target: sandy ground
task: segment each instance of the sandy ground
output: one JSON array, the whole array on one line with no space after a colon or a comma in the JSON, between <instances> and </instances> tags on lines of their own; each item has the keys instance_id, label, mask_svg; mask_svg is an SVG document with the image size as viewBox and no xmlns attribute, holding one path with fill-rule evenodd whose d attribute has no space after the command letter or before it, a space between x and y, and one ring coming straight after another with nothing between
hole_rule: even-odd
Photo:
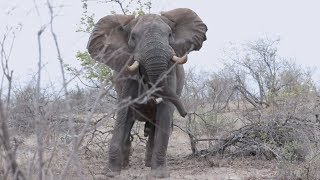
<instances>
[{"instance_id":1,"label":"sandy ground","mask_svg":"<svg viewBox=\"0 0 320 180\"><path fill-rule=\"evenodd\" d=\"M276 172L273 164L270 162L246 158L236 159L219 159L215 157L190 157L191 151L189 147L189 140L187 136L178 129L174 129L170 139L168 150L168 167L170 171L170 177L164 179L175 179L198 180L222 180L226 179L230 180L247 179L274 179ZM143 144L139 145L133 146L134 150L130 162L130 168L121 171L121 175L113 179L153 179L148 176L150 169L144 166L144 154L145 150Z\"/></svg>"},{"instance_id":2,"label":"sandy ground","mask_svg":"<svg viewBox=\"0 0 320 180\"><path fill-rule=\"evenodd\" d=\"M215 180L226 179L275 179L277 171L274 164L268 161L256 160L252 158L223 159L215 157L191 157L190 143L187 135L178 129L176 127L170 137L167 156L168 168L170 172L170 177L164 179L173 179L202 180L211 179ZM144 166L145 143L133 143L133 152L130 161L129 169L122 170L120 176L113 178L116 179L122 180L133 179L153 179L149 177L150 168ZM85 155L80 153L81 162L81 173L88 179L106 179L106 177L101 174L105 174L105 169L107 164L106 151L100 149L96 158L95 155ZM63 143L55 149L55 155L51 164L53 177L59 176L68 158L68 153L71 149L69 144L62 145ZM20 147L19 157L18 162L28 166L34 157L34 153L36 141L34 136L30 136ZM78 179L77 172L78 170L74 167L70 167L66 179ZM46 159L50 158L50 153L47 154ZM107 143L103 146L107 149ZM52 152L49 148L47 152Z\"/></svg>"}]
</instances>

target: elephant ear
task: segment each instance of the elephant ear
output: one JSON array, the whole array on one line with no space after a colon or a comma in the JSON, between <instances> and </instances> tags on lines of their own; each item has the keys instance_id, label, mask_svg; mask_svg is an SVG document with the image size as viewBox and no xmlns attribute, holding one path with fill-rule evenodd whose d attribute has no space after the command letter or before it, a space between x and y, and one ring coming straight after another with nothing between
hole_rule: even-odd
<instances>
[{"instance_id":1,"label":"elephant ear","mask_svg":"<svg viewBox=\"0 0 320 180\"><path fill-rule=\"evenodd\" d=\"M87 46L88 51L92 58L107 65L112 69L116 71L120 72L123 67L127 64L129 59L131 55L127 44L128 40L128 33L123 28L132 21L136 17L129 15L109 15L102 18L96 23L94 28L89 39Z\"/></svg>"},{"instance_id":2,"label":"elephant ear","mask_svg":"<svg viewBox=\"0 0 320 180\"><path fill-rule=\"evenodd\" d=\"M202 21L198 15L193 11L189 9L185 8L180 8L161 13L161 16L166 18L172 22L168 23L171 28L173 32L174 41L171 45L177 54L177 55L181 56L185 54L190 52L190 50L198 50L202 47L202 43L206 40L206 35L207 27Z\"/></svg>"}]
</instances>

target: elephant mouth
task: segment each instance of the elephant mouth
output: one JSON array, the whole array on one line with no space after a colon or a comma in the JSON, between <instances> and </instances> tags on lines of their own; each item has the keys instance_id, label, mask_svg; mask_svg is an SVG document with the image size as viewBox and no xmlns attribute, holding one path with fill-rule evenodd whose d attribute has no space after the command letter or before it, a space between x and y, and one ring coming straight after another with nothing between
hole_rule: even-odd
<instances>
[{"instance_id":1,"label":"elephant mouth","mask_svg":"<svg viewBox=\"0 0 320 180\"><path fill-rule=\"evenodd\" d=\"M151 100L153 102L151 103L157 105L159 104L166 100L171 102L176 108L181 116L184 117L188 114L187 113L183 104L177 94L172 91L168 86L163 86L162 90L161 91L157 91L153 94L150 96L145 98L145 99L141 104L147 105L147 107ZM152 89L152 85L148 84L150 90L151 87Z\"/></svg>"},{"instance_id":2,"label":"elephant mouth","mask_svg":"<svg viewBox=\"0 0 320 180\"><path fill-rule=\"evenodd\" d=\"M171 59L172 62L179 64L185 64L187 62L188 58L187 54L182 57L179 57L175 55L173 55L173 57ZM133 72L137 70L138 69L140 64L139 60L135 60L133 64L129 66L128 67L129 72ZM130 59L135 57L133 56L131 56Z\"/></svg>"},{"instance_id":3,"label":"elephant mouth","mask_svg":"<svg viewBox=\"0 0 320 180\"><path fill-rule=\"evenodd\" d=\"M141 71L145 71L143 66L142 65L139 69L140 74L142 77L143 82L145 85L147 90L151 90L152 94L151 94L148 99L147 97L143 103L147 104L150 99L157 105L166 100L171 102L176 108L181 116L184 117L188 114L187 113L184 106L179 97L169 86L166 78L164 78L165 74L160 75L157 80L156 83L154 80L150 80L147 76L143 76L141 72ZM153 88L158 88L162 90L157 90ZM171 70L166 70L169 71Z\"/></svg>"}]
</instances>

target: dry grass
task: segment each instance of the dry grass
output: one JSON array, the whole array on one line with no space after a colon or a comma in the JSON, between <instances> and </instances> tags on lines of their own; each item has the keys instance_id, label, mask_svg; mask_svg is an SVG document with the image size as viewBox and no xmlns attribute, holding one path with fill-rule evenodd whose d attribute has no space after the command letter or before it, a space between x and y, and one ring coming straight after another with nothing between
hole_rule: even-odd
<instances>
[{"instance_id":1,"label":"dry grass","mask_svg":"<svg viewBox=\"0 0 320 180\"><path fill-rule=\"evenodd\" d=\"M171 179L243 179L256 178L260 179L274 177L277 173L276 169L274 169L274 162L267 162L252 158L223 159L212 156L190 156L191 152L188 137L185 133L175 127L170 138L170 142L168 148L168 164L171 174ZM92 147L89 153L85 146L81 146L80 159L83 168L81 171L86 179L92 179L97 178L104 174L107 162L107 151L99 146ZM119 179L145 179L148 175L150 169L144 166L145 143L135 138L133 145L133 151L129 168L121 172ZM51 163L51 172L54 177L60 175L61 169L66 162L68 158L71 146L57 138L55 143L57 143L54 157ZM24 142L20 144L17 159L21 167L29 167L34 155L34 150L37 145L35 136L31 134L28 138L24 138ZM78 179L75 167L71 166L66 177L68 179ZM50 154L53 150L53 147L46 147L48 154L43 155L46 162ZM96 143L101 143L99 138L95 138ZM102 131L106 130L105 126L99 128ZM33 180L36 176L29 177ZM108 142L108 136L104 140ZM138 133L142 136L143 132Z\"/></svg>"}]
</instances>

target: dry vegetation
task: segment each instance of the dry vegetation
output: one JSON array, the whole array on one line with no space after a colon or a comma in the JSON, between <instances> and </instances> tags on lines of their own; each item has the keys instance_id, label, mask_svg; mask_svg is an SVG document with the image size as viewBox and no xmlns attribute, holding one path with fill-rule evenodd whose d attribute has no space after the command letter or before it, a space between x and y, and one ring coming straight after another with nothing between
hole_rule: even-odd
<instances>
[{"instance_id":1,"label":"dry vegetation","mask_svg":"<svg viewBox=\"0 0 320 180\"><path fill-rule=\"evenodd\" d=\"M216 72L198 72L194 69L189 69L186 73L186 81L182 99L190 112L186 120L176 116L168 150L168 163L172 179L266 179L270 178L291 179L320 179L320 160L319 153L320 123L318 118L320 102L318 89L312 80L310 72L292 62L280 57L277 51L278 39L261 38L235 49L228 51L225 57L226 63L224 67ZM48 7L51 18L50 24L38 30L39 56L39 67L34 80L31 80L29 85L21 87L13 87L14 78L9 66L11 50L14 46L16 28L9 28L0 40L2 70L0 112L0 179L96 179L103 176L106 170L108 146L113 127L117 105L110 79L104 79L97 88L83 87L69 87L69 82L76 79L74 75L67 76L63 64L63 58L59 49L59 41L54 32L53 10L48 0ZM63 76L61 89L56 90L52 87L41 87L41 40L43 31L50 31L57 49L57 54ZM132 131L133 150L130 167L121 173L120 179L144 179L147 175L148 171L143 162L146 139L143 135L143 123L136 123ZM131 103L122 101L122 105Z\"/></svg>"}]
</instances>

